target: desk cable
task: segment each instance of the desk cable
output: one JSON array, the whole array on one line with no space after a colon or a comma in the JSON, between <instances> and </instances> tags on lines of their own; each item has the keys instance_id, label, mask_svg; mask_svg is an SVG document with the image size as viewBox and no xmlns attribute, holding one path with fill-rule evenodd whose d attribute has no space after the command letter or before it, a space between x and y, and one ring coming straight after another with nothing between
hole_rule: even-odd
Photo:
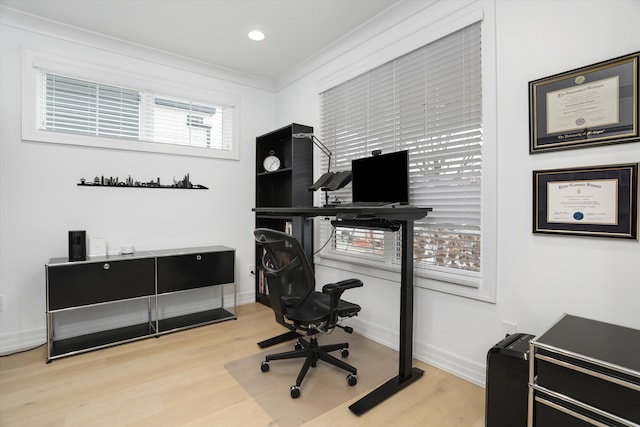
<instances>
[{"instance_id":1,"label":"desk cable","mask_svg":"<svg viewBox=\"0 0 640 427\"><path fill-rule=\"evenodd\" d=\"M335 227L332 226L331 231L332 229L331 234L327 240L318 250L313 253L313 255L315 255L325 248L327 244L331 241L335 233Z\"/></svg>"}]
</instances>

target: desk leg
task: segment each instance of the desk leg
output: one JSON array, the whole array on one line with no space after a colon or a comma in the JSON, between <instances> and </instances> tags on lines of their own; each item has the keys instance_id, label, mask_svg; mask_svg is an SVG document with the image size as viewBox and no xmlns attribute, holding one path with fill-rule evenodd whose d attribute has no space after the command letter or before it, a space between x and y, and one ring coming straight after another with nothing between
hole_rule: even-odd
<instances>
[{"instance_id":1,"label":"desk leg","mask_svg":"<svg viewBox=\"0 0 640 427\"><path fill-rule=\"evenodd\" d=\"M292 219L292 224L293 236L299 241L305 252L310 262L313 267L313 238L312 231L311 227L305 228L305 224L309 219L305 217L299 216L294 216Z\"/></svg>"},{"instance_id":2,"label":"desk leg","mask_svg":"<svg viewBox=\"0 0 640 427\"><path fill-rule=\"evenodd\" d=\"M402 246L400 304L400 328L399 361L399 374L382 385L349 407L351 411L357 415L362 414L393 395L418 379L424 374L420 368L412 368L413 311L413 221L402 221Z\"/></svg>"}]
</instances>

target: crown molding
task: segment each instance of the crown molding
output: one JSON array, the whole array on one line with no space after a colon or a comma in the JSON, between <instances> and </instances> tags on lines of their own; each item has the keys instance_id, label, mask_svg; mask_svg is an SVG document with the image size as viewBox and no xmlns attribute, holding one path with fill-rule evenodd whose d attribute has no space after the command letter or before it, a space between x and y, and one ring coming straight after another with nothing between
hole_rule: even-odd
<instances>
[{"instance_id":1,"label":"crown molding","mask_svg":"<svg viewBox=\"0 0 640 427\"><path fill-rule=\"evenodd\" d=\"M157 49L101 34L40 17L0 5L0 24L5 25L40 35L57 39L72 43L99 49L185 71L193 72L213 78L258 89L275 92L275 84L272 80L248 74L224 67Z\"/></svg>"},{"instance_id":2,"label":"crown molding","mask_svg":"<svg viewBox=\"0 0 640 427\"><path fill-rule=\"evenodd\" d=\"M437 3L442 0L429 0L422 1L402 0L382 12L352 31L344 37L315 54L286 73L278 77L275 82L276 91L279 91L292 84L325 65L361 47L365 52L371 49L365 47L370 41Z\"/></svg>"}]
</instances>

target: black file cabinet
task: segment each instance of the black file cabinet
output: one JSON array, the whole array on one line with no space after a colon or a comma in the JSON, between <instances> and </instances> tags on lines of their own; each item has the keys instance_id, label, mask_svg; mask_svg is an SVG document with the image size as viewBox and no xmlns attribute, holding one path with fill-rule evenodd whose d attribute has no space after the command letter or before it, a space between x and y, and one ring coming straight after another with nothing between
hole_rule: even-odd
<instances>
[{"instance_id":1,"label":"black file cabinet","mask_svg":"<svg viewBox=\"0 0 640 427\"><path fill-rule=\"evenodd\" d=\"M572 427L593 426L640 426L640 331L633 329L565 314L562 318L540 337L531 342L531 350L528 408L528 427L545 427L552 426Z\"/></svg>"},{"instance_id":2,"label":"black file cabinet","mask_svg":"<svg viewBox=\"0 0 640 427\"><path fill-rule=\"evenodd\" d=\"M485 423L486 427L525 427L527 423L527 404L529 365L529 344L535 335L517 333L506 337L491 348L487 354L486 377L486 404Z\"/></svg>"}]
</instances>

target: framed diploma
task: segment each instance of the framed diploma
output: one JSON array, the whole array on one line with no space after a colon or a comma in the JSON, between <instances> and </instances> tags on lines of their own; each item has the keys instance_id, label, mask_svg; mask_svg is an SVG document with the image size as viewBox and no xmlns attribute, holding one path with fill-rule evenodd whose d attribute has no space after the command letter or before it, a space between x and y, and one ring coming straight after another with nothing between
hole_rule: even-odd
<instances>
[{"instance_id":1,"label":"framed diploma","mask_svg":"<svg viewBox=\"0 0 640 427\"><path fill-rule=\"evenodd\" d=\"M529 83L530 154L548 151L577 148L606 144L640 141L639 124L640 115L639 86L639 52L628 55L534 81Z\"/></svg>"},{"instance_id":2,"label":"framed diploma","mask_svg":"<svg viewBox=\"0 0 640 427\"><path fill-rule=\"evenodd\" d=\"M561 234L638 239L637 227L638 177L638 163L578 168L533 171L533 233Z\"/></svg>"}]
</instances>

